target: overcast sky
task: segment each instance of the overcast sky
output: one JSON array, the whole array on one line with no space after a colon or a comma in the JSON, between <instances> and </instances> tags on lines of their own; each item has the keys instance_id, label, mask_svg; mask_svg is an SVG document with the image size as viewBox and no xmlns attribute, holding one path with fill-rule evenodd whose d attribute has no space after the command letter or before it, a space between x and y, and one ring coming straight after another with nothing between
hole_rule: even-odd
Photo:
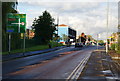
<instances>
[{"instance_id":1,"label":"overcast sky","mask_svg":"<svg viewBox=\"0 0 120 81\"><path fill-rule=\"evenodd\" d=\"M85 1L79 0L34 0L23 0L25 1L18 0L20 1L18 5L18 11L21 13L27 14L27 28L30 28L35 17L37 17L41 15L43 11L47 10L52 16L54 18L57 20L58 15L59 17L59 24L64 24L68 25L73 28L77 31L77 35L80 35L83 31L86 34L92 35L95 39L98 33L99 35L100 33L100 39L105 39L106 37L106 30L107 12L107 5L106 1L108 0L98 0L99 1L92 0L88 2L88 0L83 0ZM109 35L114 32L117 32L118 18L118 0L109 0L110 1L109 6ZM55 22L56 24L56 21Z\"/></svg>"}]
</instances>

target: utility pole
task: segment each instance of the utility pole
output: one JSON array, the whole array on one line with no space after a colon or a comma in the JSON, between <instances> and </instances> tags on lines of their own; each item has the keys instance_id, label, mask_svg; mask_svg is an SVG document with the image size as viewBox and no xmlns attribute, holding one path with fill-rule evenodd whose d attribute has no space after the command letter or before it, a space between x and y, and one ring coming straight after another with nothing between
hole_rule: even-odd
<instances>
[{"instance_id":1,"label":"utility pole","mask_svg":"<svg viewBox=\"0 0 120 81\"><path fill-rule=\"evenodd\" d=\"M107 5L107 22L106 26L107 24L106 34L107 32L106 37L106 53L108 53L108 39L107 41L108 37L108 28L109 22L108 24L109 16L109 0L108 0Z\"/></svg>"}]
</instances>

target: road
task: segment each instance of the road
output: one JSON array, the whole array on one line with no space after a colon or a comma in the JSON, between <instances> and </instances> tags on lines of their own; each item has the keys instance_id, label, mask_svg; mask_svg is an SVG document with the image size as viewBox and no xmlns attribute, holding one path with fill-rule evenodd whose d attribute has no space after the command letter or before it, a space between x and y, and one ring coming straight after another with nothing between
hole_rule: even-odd
<instances>
[{"instance_id":1,"label":"road","mask_svg":"<svg viewBox=\"0 0 120 81\"><path fill-rule=\"evenodd\" d=\"M90 55L92 51L96 49L96 46L91 46L80 48L74 48L74 46L70 46L72 47L68 47L64 48L51 52L38 55L31 56L22 58L9 61L3 62L3 79L68 79L74 76L73 75L73 74L77 68L75 68L81 66L78 71L80 74L79 70L80 71L84 68L85 64L83 64L82 63L86 62L87 59L85 58L89 58ZM81 64L82 64L83 65L79 65ZM84 58L85 60L83 60Z\"/></svg>"}]
</instances>

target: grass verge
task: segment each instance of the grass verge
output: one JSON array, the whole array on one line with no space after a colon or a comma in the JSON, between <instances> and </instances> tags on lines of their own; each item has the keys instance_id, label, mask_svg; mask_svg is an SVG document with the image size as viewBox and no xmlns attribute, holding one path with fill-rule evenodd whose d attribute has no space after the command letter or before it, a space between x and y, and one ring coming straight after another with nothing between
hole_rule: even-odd
<instances>
[{"instance_id":1,"label":"grass verge","mask_svg":"<svg viewBox=\"0 0 120 81\"><path fill-rule=\"evenodd\" d=\"M50 47L47 45L37 45L39 46L28 47L30 48L25 48L25 52L35 51L47 49ZM52 48L59 46L63 46L64 45L56 42L50 42ZM11 50L11 54L19 53L23 53L23 49L18 49L14 50ZM4 52L0 53L0 54L5 55L9 54L8 50L7 52Z\"/></svg>"}]
</instances>

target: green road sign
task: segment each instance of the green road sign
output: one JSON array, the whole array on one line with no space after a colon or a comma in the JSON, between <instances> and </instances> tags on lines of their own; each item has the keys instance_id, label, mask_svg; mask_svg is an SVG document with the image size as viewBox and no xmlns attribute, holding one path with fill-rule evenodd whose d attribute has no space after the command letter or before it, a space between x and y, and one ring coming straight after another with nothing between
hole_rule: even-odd
<instances>
[{"instance_id":1,"label":"green road sign","mask_svg":"<svg viewBox=\"0 0 120 81\"><path fill-rule=\"evenodd\" d=\"M18 14L14 13L10 13L6 16L8 17L7 20L7 32L11 32L20 33L25 33L26 27L26 14Z\"/></svg>"}]
</instances>

